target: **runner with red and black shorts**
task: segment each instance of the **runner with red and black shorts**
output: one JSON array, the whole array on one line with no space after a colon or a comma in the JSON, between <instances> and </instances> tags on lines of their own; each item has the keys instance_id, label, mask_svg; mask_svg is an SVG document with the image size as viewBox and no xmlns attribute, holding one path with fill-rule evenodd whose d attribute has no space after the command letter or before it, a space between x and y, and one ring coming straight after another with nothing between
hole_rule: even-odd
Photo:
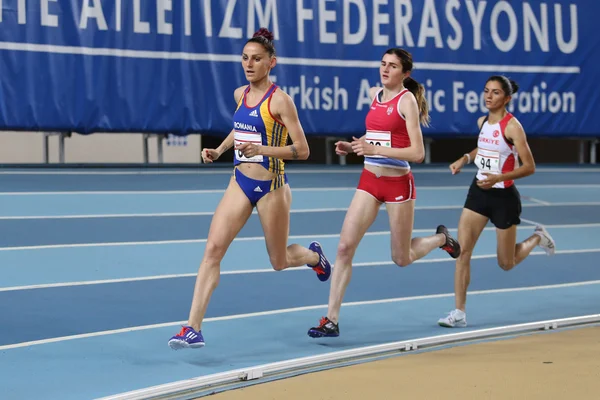
<instances>
[{"instance_id":1,"label":"runner with red and black shorts","mask_svg":"<svg viewBox=\"0 0 600 400\"><path fill-rule=\"evenodd\" d=\"M449 167L453 175L459 173L463 167L473 161L479 169L469 189L458 226L458 237L461 241L462 251L456 262L454 280L455 308L437 321L440 326L451 328L462 328L467 326L466 311L467 290L470 283L470 267L473 250L481 234L490 221L495 226L497 242L497 259L499 267L507 272L527 258L535 247L539 246L549 255L555 254L555 242L544 226L538 224L530 237L517 244L517 226L521 221L521 198L514 181L535 173L535 161L529 146L523 125L507 109L512 97L519 89L518 84L502 75L495 75L488 78L483 91L486 107L489 111L488 115L482 116L478 119L479 134L476 148L462 156Z\"/></svg>"}]
</instances>

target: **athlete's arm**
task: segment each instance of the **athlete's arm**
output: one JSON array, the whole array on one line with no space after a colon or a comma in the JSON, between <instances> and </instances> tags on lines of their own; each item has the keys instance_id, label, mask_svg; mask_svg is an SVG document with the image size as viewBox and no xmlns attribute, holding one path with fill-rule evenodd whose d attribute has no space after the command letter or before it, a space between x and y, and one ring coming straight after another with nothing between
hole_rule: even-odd
<instances>
[{"instance_id":1,"label":"athlete's arm","mask_svg":"<svg viewBox=\"0 0 600 400\"><path fill-rule=\"evenodd\" d=\"M234 130L232 129L228 135L216 149L203 149L202 155L205 162L211 162L217 159L224 153L232 147L234 143ZM244 92L248 85L244 85L235 89L234 94L234 99L237 105L238 104Z\"/></svg>"},{"instance_id":2,"label":"athlete's arm","mask_svg":"<svg viewBox=\"0 0 600 400\"><path fill-rule=\"evenodd\" d=\"M366 134L357 138L354 136L352 137L353 141L352 142L346 141L339 141L335 143L336 148L335 150L337 155L346 155L353 152L356 152L353 147L352 143L356 142L361 144L365 144L362 140L366 135ZM377 94L381 89L381 87L371 87L369 90L369 97L372 102ZM359 154L364 156L364 153ZM361 151L358 148L357 151Z\"/></svg>"},{"instance_id":3,"label":"athlete's arm","mask_svg":"<svg viewBox=\"0 0 600 400\"><path fill-rule=\"evenodd\" d=\"M422 133L419 120L419 112L417 103L413 94L409 92L404 95L400 101L400 111L405 119L408 133L411 143L410 147L404 148L390 148L363 143L364 155L380 155L396 159L419 163L423 161L424 157L424 146Z\"/></svg>"},{"instance_id":4,"label":"athlete's arm","mask_svg":"<svg viewBox=\"0 0 600 400\"><path fill-rule=\"evenodd\" d=\"M274 146L259 146L259 154L270 157L286 160L306 160L309 156L310 152L306 137L298 116L297 109L290 96L280 90L276 90L271 100L270 107L271 113L287 127L292 144L287 146L280 147Z\"/></svg>"},{"instance_id":5,"label":"athlete's arm","mask_svg":"<svg viewBox=\"0 0 600 400\"><path fill-rule=\"evenodd\" d=\"M463 167L468 164L474 160L477 154L478 149L477 147L465 154L450 165L450 169L453 175L459 173L462 168ZM477 124L480 131L483 124L486 117L487 116L483 116L478 119Z\"/></svg>"},{"instance_id":6,"label":"athlete's arm","mask_svg":"<svg viewBox=\"0 0 600 400\"><path fill-rule=\"evenodd\" d=\"M521 124L516 118L512 118L507 125L505 133L506 138L512 141L522 162L522 165L512 171L500 175L499 181L513 180L526 177L533 174L535 171L535 162L530 148L528 144L525 132Z\"/></svg>"},{"instance_id":7,"label":"athlete's arm","mask_svg":"<svg viewBox=\"0 0 600 400\"><path fill-rule=\"evenodd\" d=\"M514 170L503 174L493 174L486 172L481 173L486 176L486 178L477 182L477 185L485 189L492 187L496 183L505 181L519 179L531 175L535 172L535 163L530 149L528 145L525 133L520 123L513 117L509 122L506 128L505 133L506 138L513 142L522 161L522 165Z\"/></svg>"},{"instance_id":8,"label":"athlete's arm","mask_svg":"<svg viewBox=\"0 0 600 400\"><path fill-rule=\"evenodd\" d=\"M214 149L218 152L219 157L233 146L234 140L234 130L232 129L228 135L217 148L218 149Z\"/></svg>"},{"instance_id":9,"label":"athlete's arm","mask_svg":"<svg viewBox=\"0 0 600 400\"><path fill-rule=\"evenodd\" d=\"M471 151L467 153L465 153L462 157L458 159L449 166L450 171L454 175L460 173L462 168L466 165L470 163L476 156L478 148L476 148Z\"/></svg>"}]
</instances>

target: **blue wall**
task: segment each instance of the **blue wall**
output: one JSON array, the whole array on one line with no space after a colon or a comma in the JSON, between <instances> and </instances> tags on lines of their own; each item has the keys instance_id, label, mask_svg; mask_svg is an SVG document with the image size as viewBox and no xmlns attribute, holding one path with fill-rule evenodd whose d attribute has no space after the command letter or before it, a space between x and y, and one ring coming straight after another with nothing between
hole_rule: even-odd
<instances>
[{"instance_id":1,"label":"blue wall","mask_svg":"<svg viewBox=\"0 0 600 400\"><path fill-rule=\"evenodd\" d=\"M513 102L514 111L530 135L598 136L600 130L590 117L597 111L600 56L600 38L593 24L600 13L599 1L395 0L101 0L3 0L0 24L0 128L30 130L74 130L85 134L100 131L139 131L227 134L231 128L234 89L245 82L239 59L244 43L261 25L275 31L279 65L271 72L276 82L294 96L306 134L361 134L368 105L368 87L379 83L378 64L384 51L391 46L403 47L413 53L416 64L412 75L428 89L433 127L424 130L425 134L437 136L476 132L475 120L485 112L479 100L486 78L501 72L516 80L522 88Z\"/></svg>"}]
</instances>

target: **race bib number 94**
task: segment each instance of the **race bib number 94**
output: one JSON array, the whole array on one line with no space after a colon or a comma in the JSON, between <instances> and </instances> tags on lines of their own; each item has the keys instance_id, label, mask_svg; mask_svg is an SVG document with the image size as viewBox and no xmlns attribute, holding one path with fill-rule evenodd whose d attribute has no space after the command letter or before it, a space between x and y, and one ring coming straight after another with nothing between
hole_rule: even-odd
<instances>
[{"instance_id":1,"label":"race bib number 94","mask_svg":"<svg viewBox=\"0 0 600 400\"><path fill-rule=\"evenodd\" d=\"M367 130L365 138L366 142L372 145L386 147L391 149L391 132L387 131L371 131ZM368 157L377 158L385 158L385 156L379 156L373 155Z\"/></svg>"},{"instance_id":2,"label":"race bib number 94","mask_svg":"<svg viewBox=\"0 0 600 400\"><path fill-rule=\"evenodd\" d=\"M492 150L488 150L479 148L475 159L475 163L479 169L484 172L489 172L499 174L500 172L500 156L498 151Z\"/></svg>"},{"instance_id":3,"label":"race bib number 94","mask_svg":"<svg viewBox=\"0 0 600 400\"><path fill-rule=\"evenodd\" d=\"M246 132L234 131L234 143L236 147L241 144L246 143L251 143L259 146L262 145L262 138L260 133ZM263 155L256 155L249 158L245 157L241 150L234 149L236 159L242 162L263 162Z\"/></svg>"}]
</instances>

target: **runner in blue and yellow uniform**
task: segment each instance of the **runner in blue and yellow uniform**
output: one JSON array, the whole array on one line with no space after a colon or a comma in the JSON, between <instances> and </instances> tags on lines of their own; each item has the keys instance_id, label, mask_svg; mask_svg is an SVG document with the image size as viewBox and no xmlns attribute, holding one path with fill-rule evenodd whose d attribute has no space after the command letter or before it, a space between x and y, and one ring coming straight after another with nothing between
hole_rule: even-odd
<instances>
[{"instance_id":1,"label":"runner in blue and yellow uniform","mask_svg":"<svg viewBox=\"0 0 600 400\"><path fill-rule=\"evenodd\" d=\"M306 248L297 244L287 245L291 202L291 192L284 170L284 160L308 159L309 149L293 100L269 80L269 73L276 63L273 35L262 27L245 45L242 56L242 65L249 84L235 90L234 95L237 106L233 119L233 130L217 149L204 149L202 153L203 161L207 163L215 161L227 150L234 146L234 174L213 216L202 261L198 273L188 323L167 343L174 349L203 347L205 343L201 330L201 324L204 318L211 295L218 284L220 275L220 263L229 247L256 207L263 228L267 249L272 267L277 270L307 265L314 270L321 281L327 281L331 273L331 267L318 242L313 242ZM287 145L289 135L292 145Z\"/></svg>"},{"instance_id":2,"label":"runner in blue and yellow uniform","mask_svg":"<svg viewBox=\"0 0 600 400\"><path fill-rule=\"evenodd\" d=\"M269 107L272 98L278 87L272 83L264 96L255 106L250 105L247 99L251 86L246 87L238 103L238 107L233 117L234 125L234 141L236 149L234 157L235 173L235 179L250 201L252 205L256 205L259 200L270 192L281 187L287 183L287 177L284 171L284 163L283 159L258 154L247 158L242 149L251 145L277 147L285 147L288 139L288 131L285 125L271 114ZM245 174L252 175L252 169L261 177L273 177L268 180L258 180L250 178ZM260 165L262 169L252 165L245 163L252 163ZM270 174L265 174L261 169L267 170ZM242 172L242 168L247 173Z\"/></svg>"}]
</instances>

